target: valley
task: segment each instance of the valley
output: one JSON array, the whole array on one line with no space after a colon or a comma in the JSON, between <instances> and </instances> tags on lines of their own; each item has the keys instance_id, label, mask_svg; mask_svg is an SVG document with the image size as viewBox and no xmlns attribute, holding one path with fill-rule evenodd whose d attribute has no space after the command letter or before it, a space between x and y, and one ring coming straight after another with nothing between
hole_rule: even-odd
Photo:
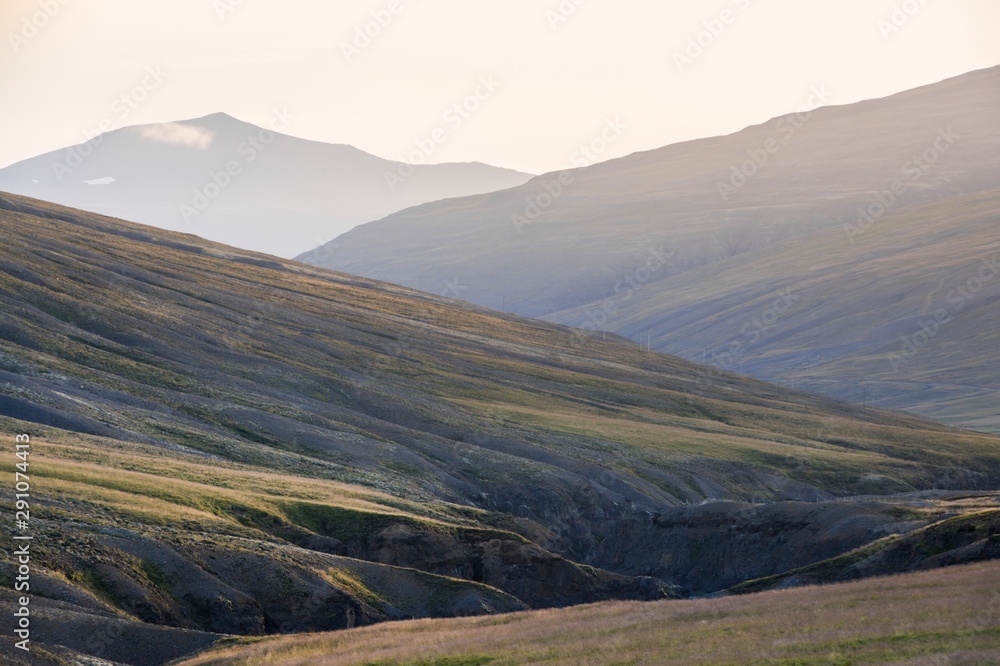
<instances>
[{"instance_id":1,"label":"valley","mask_svg":"<svg viewBox=\"0 0 1000 666\"><path fill-rule=\"evenodd\" d=\"M1000 663L1000 17L994 0L807 3L795 0L698 2L259 1L4 0L0 5L2 112L0 127L0 479L0 666L994 666Z\"/></svg>"}]
</instances>

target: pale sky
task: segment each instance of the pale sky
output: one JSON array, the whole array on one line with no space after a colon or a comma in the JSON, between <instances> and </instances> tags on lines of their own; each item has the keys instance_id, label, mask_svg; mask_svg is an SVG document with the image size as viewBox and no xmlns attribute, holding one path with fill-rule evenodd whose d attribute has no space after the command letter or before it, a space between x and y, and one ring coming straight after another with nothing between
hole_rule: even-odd
<instances>
[{"instance_id":1,"label":"pale sky","mask_svg":"<svg viewBox=\"0 0 1000 666\"><path fill-rule=\"evenodd\" d=\"M537 173L569 167L579 146L599 136L610 119L627 126L600 160L694 138L729 133L808 104L811 89L826 89L835 105L878 97L1000 63L1000 1L996 0L525 0L346 0L0 0L0 166L83 141L96 128L178 120L221 111L264 126L280 108L294 116L285 133L328 142L350 144L382 157L402 160L439 128L446 129L429 162L478 161ZM392 17L386 26L368 26L375 37L344 52L376 12ZM698 37L704 45L679 66L677 57ZM478 90L479 95L460 116L446 113Z\"/></svg>"}]
</instances>

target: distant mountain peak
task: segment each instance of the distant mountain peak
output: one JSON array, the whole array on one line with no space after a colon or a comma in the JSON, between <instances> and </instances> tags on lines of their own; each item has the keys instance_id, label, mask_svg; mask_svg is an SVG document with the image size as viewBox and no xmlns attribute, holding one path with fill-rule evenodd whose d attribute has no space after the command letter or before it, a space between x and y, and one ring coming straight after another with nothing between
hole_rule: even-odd
<instances>
[{"instance_id":1,"label":"distant mountain peak","mask_svg":"<svg viewBox=\"0 0 1000 666\"><path fill-rule=\"evenodd\" d=\"M282 133L281 126L266 118L258 125L246 122L220 110L200 117L130 126L106 132L87 144L71 146L0 169L0 189L201 236L246 248L293 256L310 249L360 224L426 202L503 190L527 182L531 175L479 164L451 164L415 166L406 187L391 190L385 174L397 172L400 165L352 146L298 138Z\"/></svg>"},{"instance_id":2,"label":"distant mountain peak","mask_svg":"<svg viewBox=\"0 0 1000 666\"><path fill-rule=\"evenodd\" d=\"M191 119L192 120L211 121L230 122L244 122L225 112L220 111L197 118Z\"/></svg>"},{"instance_id":3,"label":"distant mountain peak","mask_svg":"<svg viewBox=\"0 0 1000 666\"><path fill-rule=\"evenodd\" d=\"M249 130L261 129L258 125L237 118L225 112L215 112L207 115L185 119L140 125L128 129L138 129L163 126L177 126L201 128L220 133L237 131L242 132Z\"/></svg>"}]
</instances>

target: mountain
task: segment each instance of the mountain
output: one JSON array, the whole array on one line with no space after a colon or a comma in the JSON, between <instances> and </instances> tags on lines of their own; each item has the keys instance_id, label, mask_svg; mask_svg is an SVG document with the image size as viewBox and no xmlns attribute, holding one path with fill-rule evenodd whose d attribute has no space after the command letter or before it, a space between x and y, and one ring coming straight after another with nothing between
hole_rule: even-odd
<instances>
[{"instance_id":1,"label":"mountain","mask_svg":"<svg viewBox=\"0 0 1000 666\"><path fill-rule=\"evenodd\" d=\"M30 435L30 514L33 636L55 659L81 654L127 664L162 664L236 636L325 631L400 619L455 617L614 600L651 600L708 594L829 560L895 534L909 534L978 508L968 498L993 503L1000 487L1000 438L951 429L920 418L812 396L648 351L623 338L593 334L178 234L7 194L0 201L0 430ZM0 612L10 618L18 606L13 565L1 562ZM21 461L11 454L0 465L11 476Z\"/></svg>"},{"instance_id":2,"label":"mountain","mask_svg":"<svg viewBox=\"0 0 1000 666\"><path fill-rule=\"evenodd\" d=\"M0 189L86 210L131 219L162 228L185 232L237 246L290 257L333 238L356 225L424 202L504 189L525 183L531 176L478 163L414 166L382 159L347 145L333 145L296 138L279 132L294 126L294 117L278 111L264 129L220 113L185 121L122 128L98 135L86 143L38 156L0 169Z\"/></svg>"},{"instance_id":3,"label":"mountain","mask_svg":"<svg viewBox=\"0 0 1000 666\"><path fill-rule=\"evenodd\" d=\"M907 409L967 426L1000 430L1000 353L995 331L1000 282L993 271L1000 176L1000 66L881 99L790 114L728 136L686 142L576 170L541 176L516 189L418 206L355 229L300 259L314 264L460 297L478 304L600 331L618 332L665 352L848 399ZM925 334L920 324L941 310L948 324ZM817 88L810 96L817 101L832 94ZM897 362L909 345L920 349Z\"/></svg>"},{"instance_id":4,"label":"mountain","mask_svg":"<svg viewBox=\"0 0 1000 666\"><path fill-rule=\"evenodd\" d=\"M608 328L636 338L649 331L654 348L800 389L887 408L913 411L955 425L1000 433L1000 337L997 333L1000 293L1000 188L953 197L887 214L858 244L845 243L842 231L833 230L672 276L636 293L627 307L609 320ZM555 320L587 326L600 304L588 304L552 316Z\"/></svg>"}]
</instances>

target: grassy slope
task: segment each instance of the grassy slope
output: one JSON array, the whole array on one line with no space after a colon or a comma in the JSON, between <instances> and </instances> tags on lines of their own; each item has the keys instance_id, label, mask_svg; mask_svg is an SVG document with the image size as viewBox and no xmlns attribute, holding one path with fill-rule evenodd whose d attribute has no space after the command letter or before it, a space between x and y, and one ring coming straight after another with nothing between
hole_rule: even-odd
<instances>
[{"instance_id":1,"label":"grassy slope","mask_svg":"<svg viewBox=\"0 0 1000 666\"><path fill-rule=\"evenodd\" d=\"M0 288L9 316L2 327L4 394L46 406L82 430L185 447L245 462L347 481L420 497L463 497L472 483L512 479L515 472L532 478L555 466L588 476L587 463L616 471L651 498L701 499L695 487L649 489L635 479L668 465L689 476L708 476L734 497L768 495L768 488L741 489L702 460L759 467L824 490L845 493L878 491L872 474L883 475L883 490L906 490L945 480L951 467L991 475L1000 456L996 439L964 433L952 434L930 422L826 401L724 373L709 375L678 359L646 353L621 340L603 342L555 326L508 317L380 284L276 262L261 258L164 232L156 243L141 239L148 230L92 216L77 216L68 224L5 211L0 216L6 253Z\"/></svg>"},{"instance_id":2,"label":"grassy slope","mask_svg":"<svg viewBox=\"0 0 1000 666\"><path fill-rule=\"evenodd\" d=\"M691 359L703 358L725 367L845 399L862 400L862 388L870 389L881 407L909 410L971 427L1000 430L1000 348L996 325L997 302L1000 297L1000 274L987 281L969 300L956 290L978 274L985 261L1000 259L1000 240L996 239L998 189L890 213L852 243L840 228L796 243L746 255L726 264L693 271L651 284L636 295L629 307L611 318L608 328L629 336L654 329L653 347ZM903 336L911 337L940 309L950 318L919 352L894 364L892 354L901 355ZM789 308L762 331L753 326L785 291L794 296ZM564 323L584 323L594 303L552 317Z\"/></svg>"},{"instance_id":3,"label":"grassy slope","mask_svg":"<svg viewBox=\"0 0 1000 666\"><path fill-rule=\"evenodd\" d=\"M287 664L410 666L549 664L595 665L660 663L700 665L765 664L780 666L823 664L842 666L882 663L917 664L989 664L1000 660L1000 564L993 563L819 588L815 587L710 600L600 604L563 610L535 612L480 619L409 622L328 635L279 639L207 654L186 662L184 666Z\"/></svg>"},{"instance_id":4,"label":"grassy slope","mask_svg":"<svg viewBox=\"0 0 1000 666\"><path fill-rule=\"evenodd\" d=\"M246 558L263 554L289 569L301 568L385 615L440 616L464 594L478 595L489 606L512 608L523 606L514 598L486 585L362 562L349 556L353 547L390 525L410 525L417 529L475 542L499 538L522 542L523 538L504 530L485 527L491 517L463 507L410 501L363 487L271 471L267 469L170 451L157 447L28 426L37 433L31 447L34 528L38 541L33 550L35 567L68 582L129 618L153 621L129 605L135 595L109 589L110 581L93 572L100 562L111 562L146 590L147 599L164 592L179 600L184 596L176 584L147 574L157 568L155 556L135 556L128 546L109 542L106 537L122 537L132 544L155 541L206 569L194 554L204 547ZM342 538L341 555L312 552L308 546L327 532ZM18 432L26 429L24 424L0 418L3 431ZM0 472L13 475L15 459L0 462ZM325 530L317 527L315 515L325 516ZM7 581L11 572L0 567L0 579Z\"/></svg>"}]
</instances>

